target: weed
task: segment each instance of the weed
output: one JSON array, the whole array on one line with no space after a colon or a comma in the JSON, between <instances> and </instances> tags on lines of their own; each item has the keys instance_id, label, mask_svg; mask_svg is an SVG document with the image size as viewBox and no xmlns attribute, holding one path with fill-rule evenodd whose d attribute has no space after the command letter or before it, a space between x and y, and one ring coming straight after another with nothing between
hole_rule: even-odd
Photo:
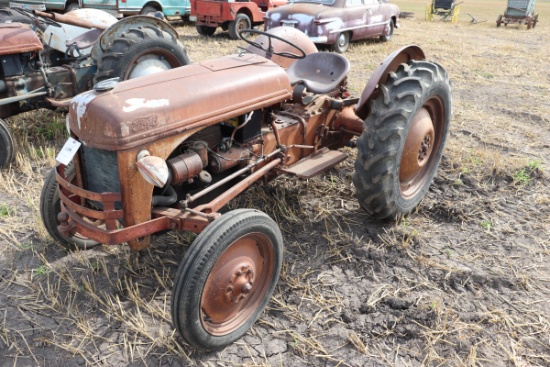
<instances>
[{"instance_id":1,"label":"weed","mask_svg":"<svg viewBox=\"0 0 550 367\"><path fill-rule=\"evenodd\" d=\"M14 211L10 206L3 204L1 204L0 207L0 218L8 218L14 215Z\"/></svg>"},{"instance_id":2,"label":"weed","mask_svg":"<svg viewBox=\"0 0 550 367\"><path fill-rule=\"evenodd\" d=\"M49 272L49 267L46 265L44 264L39 266L33 270L33 274L37 276L46 276Z\"/></svg>"},{"instance_id":3,"label":"weed","mask_svg":"<svg viewBox=\"0 0 550 367\"><path fill-rule=\"evenodd\" d=\"M483 228L488 231L492 229L493 225L489 220L483 220L480 224L482 228Z\"/></svg>"}]
</instances>

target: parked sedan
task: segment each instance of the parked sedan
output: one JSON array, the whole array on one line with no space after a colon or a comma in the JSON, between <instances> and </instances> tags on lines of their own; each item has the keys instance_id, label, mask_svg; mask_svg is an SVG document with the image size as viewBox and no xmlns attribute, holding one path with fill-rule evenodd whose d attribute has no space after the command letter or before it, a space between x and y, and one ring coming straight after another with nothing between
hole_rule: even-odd
<instances>
[{"instance_id":1,"label":"parked sedan","mask_svg":"<svg viewBox=\"0 0 550 367\"><path fill-rule=\"evenodd\" d=\"M288 26L297 28L304 32L314 43L330 45L333 50L339 53L345 52L349 46L349 42L369 38L380 37L383 42L391 39L394 29L398 27L398 20L400 12L398 6L386 3L387 0L291 0L291 4L268 11L265 18L265 30L280 26Z\"/></svg>"}]
</instances>

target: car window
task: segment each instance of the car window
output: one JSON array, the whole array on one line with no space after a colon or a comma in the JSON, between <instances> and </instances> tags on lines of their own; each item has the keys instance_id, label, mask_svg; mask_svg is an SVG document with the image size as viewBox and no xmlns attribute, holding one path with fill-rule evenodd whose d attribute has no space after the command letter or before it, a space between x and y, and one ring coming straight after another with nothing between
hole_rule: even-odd
<instances>
[{"instance_id":1,"label":"car window","mask_svg":"<svg viewBox=\"0 0 550 367\"><path fill-rule=\"evenodd\" d=\"M365 5L372 5L379 4L379 0L363 0Z\"/></svg>"},{"instance_id":2,"label":"car window","mask_svg":"<svg viewBox=\"0 0 550 367\"><path fill-rule=\"evenodd\" d=\"M360 6L363 5L364 1L367 2L369 1L367 0L346 0L346 7Z\"/></svg>"},{"instance_id":3,"label":"car window","mask_svg":"<svg viewBox=\"0 0 550 367\"><path fill-rule=\"evenodd\" d=\"M335 0L290 0L290 3L314 3L326 5L333 5L335 2Z\"/></svg>"}]
</instances>

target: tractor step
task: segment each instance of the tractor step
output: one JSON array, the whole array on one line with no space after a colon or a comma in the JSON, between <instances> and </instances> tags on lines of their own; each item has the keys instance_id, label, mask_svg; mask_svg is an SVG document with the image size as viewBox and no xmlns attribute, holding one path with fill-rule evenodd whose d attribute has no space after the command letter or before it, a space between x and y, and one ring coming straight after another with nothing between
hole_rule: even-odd
<instances>
[{"instance_id":1,"label":"tractor step","mask_svg":"<svg viewBox=\"0 0 550 367\"><path fill-rule=\"evenodd\" d=\"M286 173L295 175L300 178L308 179L316 175L333 167L346 159L348 155L339 151L329 149L325 148L309 156L292 165L280 170Z\"/></svg>"}]
</instances>

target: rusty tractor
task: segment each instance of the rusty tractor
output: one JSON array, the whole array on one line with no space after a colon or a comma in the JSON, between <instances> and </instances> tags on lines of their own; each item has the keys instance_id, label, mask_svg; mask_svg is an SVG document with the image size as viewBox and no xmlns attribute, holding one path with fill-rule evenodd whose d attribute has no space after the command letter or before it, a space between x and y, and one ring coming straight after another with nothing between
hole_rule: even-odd
<instances>
[{"instance_id":1,"label":"rusty tractor","mask_svg":"<svg viewBox=\"0 0 550 367\"><path fill-rule=\"evenodd\" d=\"M8 127L2 119L27 111L43 108L67 107L72 96L91 89L94 84L102 80L117 77L124 80L188 64L189 59L183 47L178 41L178 34L170 25L156 18L145 16L128 17L120 21L106 13L95 9L79 9L63 15L15 8L0 10L0 168L8 166L15 156L14 140Z\"/></svg>"},{"instance_id":2,"label":"rusty tractor","mask_svg":"<svg viewBox=\"0 0 550 367\"><path fill-rule=\"evenodd\" d=\"M48 175L41 194L40 211L46 229L54 239L67 247L84 249L101 244L112 245L126 243L137 252L151 244L151 236L169 230L193 232L198 235L186 253L175 276L171 305L174 326L188 343L200 349L213 350L221 348L240 338L251 327L267 305L279 277L283 252L283 239L276 222L259 210L239 209L220 214L220 209L252 184L284 175L307 179L318 175L348 158L339 148L356 144L358 149L353 180L360 206L376 219L396 218L410 213L426 194L439 165L448 132L451 114L451 87L447 73L441 65L426 60L423 51L416 44L404 47L388 56L374 72L360 96L353 96L346 85L350 62L340 54L320 52L304 33L289 27L278 27L265 32L250 29L243 31L257 38L243 38L249 45L240 53L201 62L155 75L117 83L106 81L97 84L95 89L72 98L67 122L71 136L57 157L58 164Z\"/></svg>"}]
</instances>

